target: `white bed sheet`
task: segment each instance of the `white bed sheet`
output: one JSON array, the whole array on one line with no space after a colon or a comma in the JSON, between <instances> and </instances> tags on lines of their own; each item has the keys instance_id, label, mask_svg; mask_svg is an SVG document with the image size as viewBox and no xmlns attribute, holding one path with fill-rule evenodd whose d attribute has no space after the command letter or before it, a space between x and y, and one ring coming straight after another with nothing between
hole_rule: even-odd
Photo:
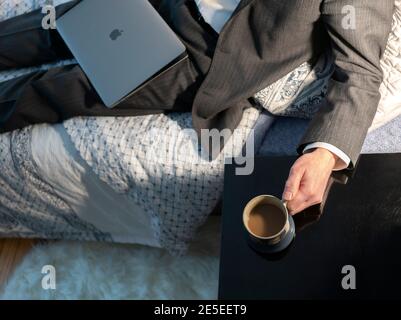
<instances>
[{"instance_id":1,"label":"white bed sheet","mask_svg":"<svg viewBox=\"0 0 401 320\"><path fill-rule=\"evenodd\" d=\"M112 235L114 241L121 243L137 243L157 247L161 247L151 228L150 216L125 195L116 193L111 187L99 179L82 159L76 150L62 125L51 126L47 125L33 127L31 140L32 148L32 157L37 166L38 173L45 181L51 185L60 198L64 200L79 217L104 232Z\"/></svg>"}]
</instances>

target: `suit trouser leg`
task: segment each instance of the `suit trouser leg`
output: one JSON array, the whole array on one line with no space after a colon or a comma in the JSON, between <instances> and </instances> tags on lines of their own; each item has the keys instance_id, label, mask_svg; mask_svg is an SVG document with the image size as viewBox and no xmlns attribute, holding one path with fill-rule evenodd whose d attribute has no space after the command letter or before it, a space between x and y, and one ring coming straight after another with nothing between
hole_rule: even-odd
<instances>
[{"instance_id":1,"label":"suit trouser leg","mask_svg":"<svg viewBox=\"0 0 401 320\"><path fill-rule=\"evenodd\" d=\"M42 20L44 16L39 9L26 14L22 15L0 22L0 71L17 68L21 68L34 66L52 62L63 59L69 59L73 56L62 40L57 31L52 29L46 30L42 28ZM62 15L79 1L75 0L56 7L57 16Z\"/></svg>"},{"instance_id":2,"label":"suit trouser leg","mask_svg":"<svg viewBox=\"0 0 401 320\"><path fill-rule=\"evenodd\" d=\"M167 111L189 111L196 91L197 84L195 80L194 71L189 59L185 59L163 76L151 82L136 93L112 109L105 107L84 73L77 64L55 68L45 71L40 71L0 84L0 133L8 132L34 124L45 123L57 123L78 116L135 116L160 113Z\"/></svg>"},{"instance_id":3,"label":"suit trouser leg","mask_svg":"<svg viewBox=\"0 0 401 320\"><path fill-rule=\"evenodd\" d=\"M180 18L180 25L183 30L189 30L191 34L182 39L188 49L189 57L183 60L166 72L152 80L134 94L112 109L106 108L89 82L85 74L78 65L63 66L46 71L39 71L23 77L0 84L0 133L22 128L29 125L40 123L57 123L76 116L133 116L160 113L166 111L190 111L195 95L204 75L207 70L216 41L215 35L207 35L189 7L185 2L169 0L160 12L180 36L181 31L174 25L174 21L169 18L175 16ZM19 38L30 37L31 32L38 39L45 39L45 59L41 58L37 46L42 46L41 41L33 41L29 43L32 47L25 51L32 53L35 58L28 59L21 56L16 59L9 54L3 55L2 64L7 68L40 62L51 61L55 57L59 59L65 53L68 57L68 53L63 48L64 44L53 46L59 39L42 35L41 20L37 17L29 17L34 22L27 31L16 24L16 28L24 32L11 32ZM6 48L6 52L17 51L15 42L12 50ZM39 11L35 14L42 16ZM23 42L18 45L24 47Z\"/></svg>"}]
</instances>

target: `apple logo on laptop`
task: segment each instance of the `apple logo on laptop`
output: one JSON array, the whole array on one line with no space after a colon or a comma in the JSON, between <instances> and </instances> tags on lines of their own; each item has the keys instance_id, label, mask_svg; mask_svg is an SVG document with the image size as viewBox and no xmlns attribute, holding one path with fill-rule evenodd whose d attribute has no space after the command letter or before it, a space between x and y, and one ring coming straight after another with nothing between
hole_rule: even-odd
<instances>
[{"instance_id":1,"label":"apple logo on laptop","mask_svg":"<svg viewBox=\"0 0 401 320\"><path fill-rule=\"evenodd\" d=\"M110 34L110 39L114 41L117 40L121 35L122 37L122 35L124 31L122 30L117 29L113 30Z\"/></svg>"}]
</instances>

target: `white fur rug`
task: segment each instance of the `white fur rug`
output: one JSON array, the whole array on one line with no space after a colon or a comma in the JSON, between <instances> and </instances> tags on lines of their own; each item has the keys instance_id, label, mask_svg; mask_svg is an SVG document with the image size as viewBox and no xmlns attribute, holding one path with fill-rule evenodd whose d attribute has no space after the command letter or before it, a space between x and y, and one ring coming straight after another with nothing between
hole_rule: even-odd
<instances>
[{"instance_id":1,"label":"white fur rug","mask_svg":"<svg viewBox=\"0 0 401 320\"><path fill-rule=\"evenodd\" d=\"M0 299L130 299L217 299L220 231L220 218L212 217L202 229L187 255L181 258L173 257L163 250L136 245L117 245L94 243L84 243L60 242L37 246L31 251L14 273L0 294ZM56 290L44 290L41 283L44 276L41 272L44 265L53 265L56 269Z\"/></svg>"}]
</instances>

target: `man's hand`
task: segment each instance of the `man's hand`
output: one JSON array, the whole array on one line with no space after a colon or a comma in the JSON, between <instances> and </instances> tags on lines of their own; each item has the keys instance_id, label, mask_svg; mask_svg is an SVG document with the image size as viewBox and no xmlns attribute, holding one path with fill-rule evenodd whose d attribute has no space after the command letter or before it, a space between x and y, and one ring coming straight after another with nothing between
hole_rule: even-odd
<instances>
[{"instance_id":1,"label":"man's hand","mask_svg":"<svg viewBox=\"0 0 401 320\"><path fill-rule=\"evenodd\" d=\"M316 148L313 152L305 154L296 161L291 169L285 188L283 195L283 200L287 202L287 206L291 215L294 215L309 207L322 202L325 190L330 177L337 161L338 157L326 149L320 148Z\"/></svg>"}]
</instances>

